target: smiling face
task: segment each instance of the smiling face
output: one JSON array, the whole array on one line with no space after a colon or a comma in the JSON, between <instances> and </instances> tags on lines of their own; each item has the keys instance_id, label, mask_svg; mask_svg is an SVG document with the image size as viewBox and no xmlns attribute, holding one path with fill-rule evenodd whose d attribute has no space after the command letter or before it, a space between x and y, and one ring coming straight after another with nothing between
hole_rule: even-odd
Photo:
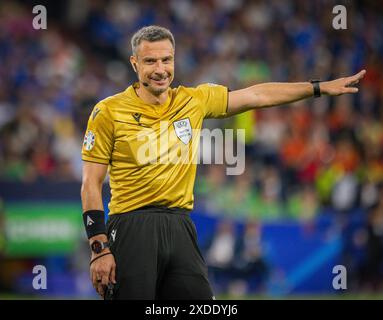
<instances>
[{"instance_id":1,"label":"smiling face","mask_svg":"<svg viewBox=\"0 0 383 320\"><path fill-rule=\"evenodd\" d=\"M144 85L145 89L155 96L159 96L167 90L174 78L174 49L171 42L168 39L151 42L144 40L140 43L137 49L136 55L130 57L130 61L136 70L139 81Z\"/></svg>"}]
</instances>

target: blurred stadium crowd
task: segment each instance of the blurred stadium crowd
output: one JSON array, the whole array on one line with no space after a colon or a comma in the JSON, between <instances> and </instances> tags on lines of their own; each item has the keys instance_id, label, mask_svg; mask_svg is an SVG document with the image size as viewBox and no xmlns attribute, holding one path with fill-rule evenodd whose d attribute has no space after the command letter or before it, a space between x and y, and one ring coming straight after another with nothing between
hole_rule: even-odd
<instances>
[{"instance_id":1,"label":"blurred stadium crowd","mask_svg":"<svg viewBox=\"0 0 383 320\"><path fill-rule=\"evenodd\" d=\"M373 1L354 1L347 5L348 30L334 30L332 25L334 1L325 0L311 1L182 0L150 1L58 1L48 12L48 30L31 29L32 10L22 1L1 2L0 11L0 180L27 183L38 181L81 181L81 146L88 117L96 101L123 90L137 79L128 62L131 36L141 26L155 24L166 26L174 33L176 40L176 77L174 85L192 86L205 82L224 84L233 90L265 81L305 81L311 78L329 79L349 75L363 68L368 72L360 87L359 95L312 99L286 106L246 113L231 119L206 121L207 127L246 128L245 144L247 153L246 172L240 176L227 176L223 165L200 166L195 190L198 198L204 202L209 211L233 217L268 219L290 218L309 221L328 207L343 216L352 209L363 208L368 216L366 224L378 241L378 251L383 249L383 106L383 4Z\"/></svg>"}]
</instances>

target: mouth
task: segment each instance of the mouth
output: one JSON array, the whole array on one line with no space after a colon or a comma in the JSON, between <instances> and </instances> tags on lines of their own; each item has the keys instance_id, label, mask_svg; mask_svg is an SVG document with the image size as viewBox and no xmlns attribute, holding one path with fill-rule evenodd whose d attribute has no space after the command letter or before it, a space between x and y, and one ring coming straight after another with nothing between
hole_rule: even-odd
<instances>
[{"instance_id":1,"label":"mouth","mask_svg":"<svg viewBox=\"0 0 383 320\"><path fill-rule=\"evenodd\" d=\"M168 81L168 77L164 78L150 78L151 81L156 85L161 86L166 85Z\"/></svg>"}]
</instances>

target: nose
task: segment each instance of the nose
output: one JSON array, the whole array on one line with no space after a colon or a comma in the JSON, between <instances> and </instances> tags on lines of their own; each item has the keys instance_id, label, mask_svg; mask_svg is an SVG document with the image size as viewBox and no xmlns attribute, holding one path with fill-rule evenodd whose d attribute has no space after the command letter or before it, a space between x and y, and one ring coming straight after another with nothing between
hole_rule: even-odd
<instances>
[{"instance_id":1,"label":"nose","mask_svg":"<svg viewBox=\"0 0 383 320\"><path fill-rule=\"evenodd\" d=\"M165 72L165 65L162 61L158 60L160 61L157 61L155 71L156 75L157 74L163 75Z\"/></svg>"}]
</instances>

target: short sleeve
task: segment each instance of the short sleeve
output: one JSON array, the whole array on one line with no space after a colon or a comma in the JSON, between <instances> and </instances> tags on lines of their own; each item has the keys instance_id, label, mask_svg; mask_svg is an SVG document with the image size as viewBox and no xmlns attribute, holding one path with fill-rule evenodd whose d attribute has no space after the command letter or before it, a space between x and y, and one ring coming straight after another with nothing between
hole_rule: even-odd
<instances>
[{"instance_id":1,"label":"short sleeve","mask_svg":"<svg viewBox=\"0 0 383 320\"><path fill-rule=\"evenodd\" d=\"M114 129L113 120L111 117L106 105L100 102L94 108L89 118L87 128L84 139L82 149L82 160L104 164L109 164L113 148L114 140Z\"/></svg>"},{"instance_id":2,"label":"short sleeve","mask_svg":"<svg viewBox=\"0 0 383 320\"><path fill-rule=\"evenodd\" d=\"M202 84L196 88L198 96L202 99L202 106L204 113L204 118L218 118L225 117L227 113L228 101L228 88L224 86L215 84L209 84Z\"/></svg>"}]
</instances>

